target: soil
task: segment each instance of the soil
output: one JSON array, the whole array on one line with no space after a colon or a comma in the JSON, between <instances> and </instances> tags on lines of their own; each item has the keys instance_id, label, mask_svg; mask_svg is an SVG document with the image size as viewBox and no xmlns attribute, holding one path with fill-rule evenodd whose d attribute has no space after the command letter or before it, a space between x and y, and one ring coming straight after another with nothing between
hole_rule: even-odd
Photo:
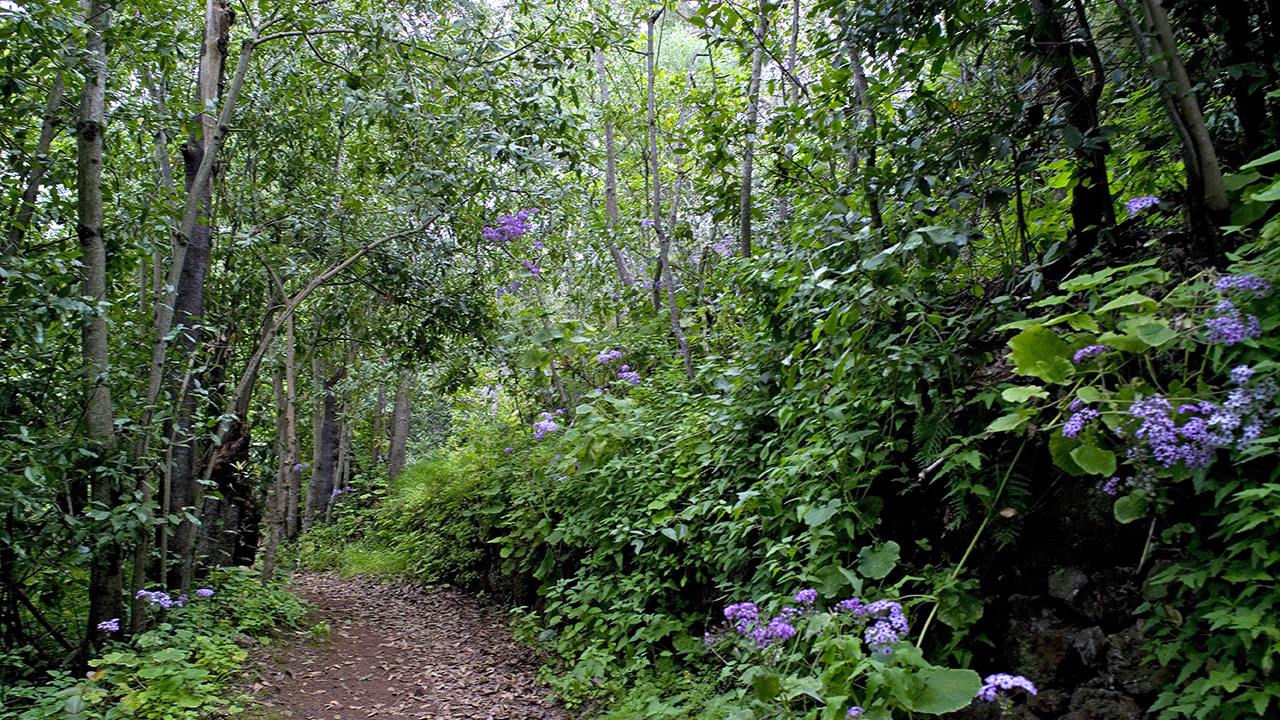
<instances>
[{"instance_id":1,"label":"soil","mask_svg":"<svg viewBox=\"0 0 1280 720\"><path fill-rule=\"evenodd\" d=\"M294 577L296 593L313 606L305 631L287 632L256 654L258 679L243 690L250 699L246 719L260 720L562 720L566 717L535 677L539 662L534 652L517 644L500 616L465 594L447 589L394 588L372 582L315 574L299 574Z\"/></svg>"}]
</instances>

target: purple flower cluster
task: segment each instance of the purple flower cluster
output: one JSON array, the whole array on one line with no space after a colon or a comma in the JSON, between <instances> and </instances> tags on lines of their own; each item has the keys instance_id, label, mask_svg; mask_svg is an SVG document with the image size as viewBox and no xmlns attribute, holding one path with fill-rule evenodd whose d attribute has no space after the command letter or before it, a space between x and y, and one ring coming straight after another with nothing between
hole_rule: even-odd
<instances>
[{"instance_id":1,"label":"purple flower cluster","mask_svg":"<svg viewBox=\"0 0 1280 720\"><path fill-rule=\"evenodd\" d=\"M1215 306L1216 316L1206 321L1204 325L1207 332L1207 341L1212 342L1220 342L1228 346L1232 346L1246 339L1256 338L1261 335L1260 323L1256 316L1243 314L1233 303L1224 299Z\"/></svg>"},{"instance_id":2,"label":"purple flower cluster","mask_svg":"<svg viewBox=\"0 0 1280 720\"><path fill-rule=\"evenodd\" d=\"M1112 477L1099 486L1099 491L1110 496L1114 496L1118 494L1121 481L1119 477Z\"/></svg>"},{"instance_id":3,"label":"purple flower cluster","mask_svg":"<svg viewBox=\"0 0 1280 720\"><path fill-rule=\"evenodd\" d=\"M523 267L529 272L533 275L537 276L541 274L542 270L531 262L526 260L522 262Z\"/></svg>"},{"instance_id":4,"label":"purple flower cluster","mask_svg":"<svg viewBox=\"0 0 1280 720\"><path fill-rule=\"evenodd\" d=\"M505 453L509 453L513 452L514 448L512 447L507 447L502 451Z\"/></svg>"},{"instance_id":5,"label":"purple flower cluster","mask_svg":"<svg viewBox=\"0 0 1280 720\"><path fill-rule=\"evenodd\" d=\"M1070 438L1076 438L1083 429L1086 423L1099 417L1098 411L1090 408L1081 408L1082 401L1078 400L1072 402L1071 409L1076 410L1068 419L1065 423L1062 430L1062 436Z\"/></svg>"},{"instance_id":6,"label":"purple flower cluster","mask_svg":"<svg viewBox=\"0 0 1280 720\"><path fill-rule=\"evenodd\" d=\"M1129 199L1125 205L1126 211L1131 215L1136 214L1145 209L1156 206L1160 203L1160 198L1153 196L1140 196Z\"/></svg>"},{"instance_id":7,"label":"purple flower cluster","mask_svg":"<svg viewBox=\"0 0 1280 720\"><path fill-rule=\"evenodd\" d=\"M164 609L168 609L175 606L182 607L183 602L181 598L175 602L168 594L162 591L152 591L140 590L135 597L138 599L144 599L153 607L158 606Z\"/></svg>"},{"instance_id":8,"label":"purple flower cluster","mask_svg":"<svg viewBox=\"0 0 1280 720\"><path fill-rule=\"evenodd\" d=\"M866 617L875 619L874 624L867 628L864 638L869 647L874 651L881 654L891 654L893 645L910 631L900 603L888 600L881 600L866 606Z\"/></svg>"},{"instance_id":9,"label":"purple flower cluster","mask_svg":"<svg viewBox=\"0 0 1280 720\"><path fill-rule=\"evenodd\" d=\"M498 219L497 227L485 227L482 231L483 238L489 242L506 243L517 239L524 235L530 228L529 218L535 213L535 209L530 208L521 210L514 214L505 215Z\"/></svg>"},{"instance_id":10,"label":"purple flower cluster","mask_svg":"<svg viewBox=\"0 0 1280 720\"><path fill-rule=\"evenodd\" d=\"M619 369L617 376L619 379L626 380L637 386L641 384L641 377L634 371L632 371L628 365L622 365Z\"/></svg>"},{"instance_id":11,"label":"purple flower cluster","mask_svg":"<svg viewBox=\"0 0 1280 720\"><path fill-rule=\"evenodd\" d=\"M596 358L597 362L604 364L622 357L622 351L615 349L606 349L597 355Z\"/></svg>"},{"instance_id":12,"label":"purple flower cluster","mask_svg":"<svg viewBox=\"0 0 1280 720\"><path fill-rule=\"evenodd\" d=\"M331 497L335 497L337 496L351 491L353 488L349 486L342 488L336 488L331 492Z\"/></svg>"},{"instance_id":13,"label":"purple flower cluster","mask_svg":"<svg viewBox=\"0 0 1280 720\"><path fill-rule=\"evenodd\" d=\"M800 591L795 595L794 600L795 602L808 608L812 607L817 598L817 591L814 589L805 589Z\"/></svg>"},{"instance_id":14,"label":"purple flower cluster","mask_svg":"<svg viewBox=\"0 0 1280 720\"><path fill-rule=\"evenodd\" d=\"M1073 357L1073 364L1079 365L1087 360L1091 359L1111 350L1108 346L1099 344L1094 344L1077 351Z\"/></svg>"},{"instance_id":15,"label":"purple flower cluster","mask_svg":"<svg viewBox=\"0 0 1280 720\"><path fill-rule=\"evenodd\" d=\"M723 612L726 620L732 623L734 629L742 633L748 633L753 625L758 621L759 611L756 605L750 602L744 602L728 605Z\"/></svg>"},{"instance_id":16,"label":"purple flower cluster","mask_svg":"<svg viewBox=\"0 0 1280 720\"><path fill-rule=\"evenodd\" d=\"M1007 692L1017 689L1022 689L1031 695L1037 695L1037 690L1032 682L1023 676L1013 676L1002 673L990 675L984 679L984 686L979 690L978 698L988 702L1007 697Z\"/></svg>"},{"instance_id":17,"label":"purple flower cluster","mask_svg":"<svg viewBox=\"0 0 1280 720\"><path fill-rule=\"evenodd\" d=\"M1254 374L1256 370L1246 365L1240 365L1233 369L1230 374L1232 383L1242 386L1247 384Z\"/></svg>"},{"instance_id":18,"label":"purple flower cluster","mask_svg":"<svg viewBox=\"0 0 1280 720\"><path fill-rule=\"evenodd\" d=\"M859 706L853 706L849 708L846 714L846 718L856 718L862 716L865 712L863 708Z\"/></svg>"},{"instance_id":19,"label":"purple flower cluster","mask_svg":"<svg viewBox=\"0 0 1280 720\"><path fill-rule=\"evenodd\" d=\"M549 412L544 412L539 415L540 420L533 422L534 435L536 439L541 440L547 432L554 432L558 430L559 426L554 419L554 416Z\"/></svg>"},{"instance_id":20,"label":"purple flower cluster","mask_svg":"<svg viewBox=\"0 0 1280 720\"><path fill-rule=\"evenodd\" d=\"M722 257L728 257L734 254L736 248L734 238L729 236L725 236L713 244L710 249Z\"/></svg>"},{"instance_id":21,"label":"purple flower cluster","mask_svg":"<svg viewBox=\"0 0 1280 720\"><path fill-rule=\"evenodd\" d=\"M515 279L512 282L505 286L499 287L497 291L497 298L500 299L507 294L513 294L521 290L523 286L521 279Z\"/></svg>"},{"instance_id":22,"label":"purple flower cluster","mask_svg":"<svg viewBox=\"0 0 1280 720\"><path fill-rule=\"evenodd\" d=\"M119 618L112 618L112 619L101 622L97 625L97 629L107 632L115 632L119 631Z\"/></svg>"},{"instance_id":23,"label":"purple flower cluster","mask_svg":"<svg viewBox=\"0 0 1280 720\"><path fill-rule=\"evenodd\" d=\"M291 468L295 471L299 471L306 468L310 468L310 463L297 463Z\"/></svg>"},{"instance_id":24,"label":"purple flower cluster","mask_svg":"<svg viewBox=\"0 0 1280 720\"><path fill-rule=\"evenodd\" d=\"M1224 276L1215 282L1215 290L1224 293L1236 292L1253 294L1255 298L1263 298L1272 288L1270 283L1252 274L1235 276Z\"/></svg>"},{"instance_id":25,"label":"purple flower cluster","mask_svg":"<svg viewBox=\"0 0 1280 720\"><path fill-rule=\"evenodd\" d=\"M196 595L200 597L212 597L214 594L214 590L206 588L196 589Z\"/></svg>"},{"instance_id":26,"label":"purple flower cluster","mask_svg":"<svg viewBox=\"0 0 1280 720\"><path fill-rule=\"evenodd\" d=\"M651 218L644 218L641 222L642 227L649 228L653 227L655 221Z\"/></svg>"},{"instance_id":27,"label":"purple flower cluster","mask_svg":"<svg viewBox=\"0 0 1280 720\"><path fill-rule=\"evenodd\" d=\"M1156 461L1165 467L1171 467L1182 460L1190 468L1204 468L1212 461L1214 451L1230 442L1230 436L1214 423L1212 417L1221 409L1212 403L1204 402L1192 406L1184 404L1181 409L1188 411L1177 415L1195 415L1179 426L1175 420L1175 412L1170 402L1159 394L1137 400L1130 405L1129 414L1137 423L1132 432L1134 438L1144 441ZM1202 415L1211 415L1208 420Z\"/></svg>"},{"instance_id":28,"label":"purple flower cluster","mask_svg":"<svg viewBox=\"0 0 1280 720\"><path fill-rule=\"evenodd\" d=\"M795 636L797 632L795 627L789 620L788 613L771 618L768 624L757 627L749 632L750 636L756 643L757 649L762 650L767 648L775 642L783 642Z\"/></svg>"}]
</instances>

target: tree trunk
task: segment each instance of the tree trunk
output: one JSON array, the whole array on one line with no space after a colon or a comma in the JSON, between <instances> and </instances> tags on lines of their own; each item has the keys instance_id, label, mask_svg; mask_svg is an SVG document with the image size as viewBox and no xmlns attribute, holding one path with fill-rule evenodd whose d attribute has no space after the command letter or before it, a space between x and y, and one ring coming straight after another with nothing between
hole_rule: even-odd
<instances>
[{"instance_id":1,"label":"tree trunk","mask_svg":"<svg viewBox=\"0 0 1280 720\"><path fill-rule=\"evenodd\" d=\"M101 188L107 63L104 35L111 24L111 7L100 0L84 0L83 6L88 27L85 50L91 67L81 94L77 133L77 177L78 211L77 231L81 254L81 293L95 303L95 312L82 328L82 354L86 383L85 434L95 445L95 456L85 463L89 474L92 506L97 510L112 511L119 500L119 490L112 473L99 470L106 464L114 438L114 412L109 379L108 337L104 306L107 301L106 276L107 262L103 240L103 201ZM90 573L88 626L85 651L107 639L109 632L97 628L101 622L120 618L123 610L121 549L113 539L95 547Z\"/></svg>"},{"instance_id":2,"label":"tree trunk","mask_svg":"<svg viewBox=\"0 0 1280 720\"><path fill-rule=\"evenodd\" d=\"M382 452L382 440L385 434L386 385L381 380L378 385L373 416L371 445L370 450L370 461L371 467L375 472L379 464Z\"/></svg>"},{"instance_id":3,"label":"tree trunk","mask_svg":"<svg viewBox=\"0 0 1280 720\"><path fill-rule=\"evenodd\" d=\"M623 255L617 244L617 227L619 223L619 213L617 199L616 158L615 131L608 109L609 95L604 51L597 47L595 55L600 91L601 112L604 120L606 163L605 193L606 197L607 247L615 263L619 278L627 288L633 287L635 282L634 278L628 269Z\"/></svg>"},{"instance_id":4,"label":"tree trunk","mask_svg":"<svg viewBox=\"0 0 1280 720\"><path fill-rule=\"evenodd\" d=\"M1143 0L1148 20L1154 32L1158 44L1168 63L1168 68L1176 90L1175 101L1194 145L1203 184L1203 203L1214 224L1219 225L1226 223L1229 210L1229 202L1220 164L1210 135L1207 129L1192 83L1180 57L1174 36L1161 0Z\"/></svg>"},{"instance_id":5,"label":"tree trunk","mask_svg":"<svg viewBox=\"0 0 1280 720\"><path fill-rule=\"evenodd\" d=\"M760 15L757 26L751 76L748 91L748 104L746 114L746 135L743 155L742 174L740 193L740 250L743 258L749 258L752 253L752 196L753 166L759 110L759 92L763 62L765 36L768 30L768 19L762 6L758 8Z\"/></svg>"},{"instance_id":6,"label":"tree trunk","mask_svg":"<svg viewBox=\"0 0 1280 720\"><path fill-rule=\"evenodd\" d=\"M262 572L261 577L263 586L272 583L274 575L276 552L283 538L288 494L288 469L292 466L288 453L288 440L287 405L283 369L277 369L272 375L272 387L276 413L276 431L275 446L278 462L275 484L268 506L269 530L267 543L263 553Z\"/></svg>"},{"instance_id":7,"label":"tree trunk","mask_svg":"<svg viewBox=\"0 0 1280 720\"><path fill-rule=\"evenodd\" d=\"M388 465L388 481L393 482L398 478L406 461L409 419L411 409L412 391L414 383L414 375L412 371L406 370L402 372L401 382L394 400L392 420L392 432L390 442Z\"/></svg>"},{"instance_id":8,"label":"tree trunk","mask_svg":"<svg viewBox=\"0 0 1280 720\"><path fill-rule=\"evenodd\" d=\"M654 27L657 18L655 14L648 22L647 68L648 72L647 91L647 115L653 196L652 200L653 218L653 227L659 243L659 270L666 288L667 307L673 333L680 351L687 377L691 382L694 378L689 345L681 327L679 310L675 300L674 283L669 261L669 239L664 229L661 208L661 189L659 157L657 151L655 84L655 68ZM757 81L759 67L757 62Z\"/></svg>"},{"instance_id":9,"label":"tree trunk","mask_svg":"<svg viewBox=\"0 0 1280 720\"><path fill-rule=\"evenodd\" d=\"M297 406L298 402L295 333L292 315L286 317L285 396L286 449L288 458L286 479L287 483L284 511L284 532L287 539L291 540L297 537L299 522L299 504L301 492L301 455L297 425Z\"/></svg>"},{"instance_id":10,"label":"tree trunk","mask_svg":"<svg viewBox=\"0 0 1280 720\"><path fill-rule=\"evenodd\" d=\"M1101 229L1114 225L1115 219L1106 166L1106 158L1109 149L1101 136L1097 104L1103 81L1101 76L1095 78L1096 86L1088 92L1076 66L1075 49L1088 44L1087 40L1067 37L1053 0L1030 0L1033 16L1032 47L1050 66L1055 85L1064 102L1064 113L1069 128L1079 132L1079 138L1072 148L1076 156L1075 185L1072 191L1071 210L1074 238L1066 258L1058 264L1056 274L1062 275L1072 262L1086 256L1097 247Z\"/></svg>"},{"instance_id":11,"label":"tree trunk","mask_svg":"<svg viewBox=\"0 0 1280 720\"><path fill-rule=\"evenodd\" d=\"M786 182L786 177L789 172L794 155L793 148L789 145L783 149L784 167L781 172L783 179L776 192L778 196L777 203L778 220L780 225L785 225L789 218L790 207L788 194L792 189ZM800 20L800 0L793 0L789 46L786 61L786 71L793 78L795 77L798 54L798 43ZM788 104L794 105L799 99L799 87L794 83L789 83L785 86L783 97Z\"/></svg>"},{"instance_id":12,"label":"tree trunk","mask_svg":"<svg viewBox=\"0 0 1280 720\"><path fill-rule=\"evenodd\" d=\"M41 130L25 181L25 187L12 224L9 229L8 242L5 253L17 252L21 246L34 216L36 202L48 164L47 155L58 129L59 120L58 115L60 110L65 89L63 74L59 71L52 84L45 108Z\"/></svg>"},{"instance_id":13,"label":"tree trunk","mask_svg":"<svg viewBox=\"0 0 1280 720\"><path fill-rule=\"evenodd\" d=\"M317 456L308 493L308 514L304 521L304 528L308 529L318 522L324 522L327 509L334 490L338 467L341 426L339 415L339 400L336 389L344 371L340 367L323 380L323 399L321 405L321 420L317 443Z\"/></svg>"}]
</instances>

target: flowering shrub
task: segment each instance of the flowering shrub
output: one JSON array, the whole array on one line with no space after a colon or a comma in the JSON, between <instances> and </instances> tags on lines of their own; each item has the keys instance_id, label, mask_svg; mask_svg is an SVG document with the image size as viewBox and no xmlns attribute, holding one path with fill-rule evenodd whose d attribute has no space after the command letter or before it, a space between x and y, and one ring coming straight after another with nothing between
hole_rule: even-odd
<instances>
[{"instance_id":1,"label":"flowering shrub","mask_svg":"<svg viewBox=\"0 0 1280 720\"><path fill-rule=\"evenodd\" d=\"M736 671L752 692L745 697L756 717L889 718L900 712L938 714L955 711L969 704L982 689L978 674L970 670L946 668L929 664L915 646L905 641L909 628L904 607L896 600L884 599L868 603L857 597L844 599L823 610L816 589L801 589L768 620L754 602L735 603L724 608L724 624L704 635L703 644Z\"/></svg>"},{"instance_id":2,"label":"flowering shrub","mask_svg":"<svg viewBox=\"0 0 1280 720\"><path fill-rule=\"evenodd\" d=\"M1072 306L1057 315L1014 323L1009 356L1019 374L1045 383L1004 390L1012 411L990 425L988 432L1022 432L1034 426L1055 428L1047 442L1055 464L1070 475L1095 477L1097 490L1112 501L1114 519L1123 524L1149 518L1152 547L1166 546L1176 562L1150 578L1150 601L1143 606L1157 661L1175 666L1176 681L1162 691L1154 708L1162 720L1186 717L1229 717L1265 715L1264 709L1277 707L1270 692L1254 684L1269 674L1280 652L1256 648L1258 636L1280 637L1279 604L1272 592L1258 592L1255 582L1280 572L1280 553L1268 550L1280 528L1274 458L1280 402L1275 330L1280 321L1272 280L1246 268L1221 277L1206 273L1169 288L1169 275L1146 262L1085 275L1062 284L1065 293L1040 304ZM1019 688L1035 692L1017 678L998 675L989 678L984 697ZM1201 532L1178 517L1196 517L1214 532ZM1270 260L1258 262L1256 268L1273 267Z\"/></svg>"}]
</instances>

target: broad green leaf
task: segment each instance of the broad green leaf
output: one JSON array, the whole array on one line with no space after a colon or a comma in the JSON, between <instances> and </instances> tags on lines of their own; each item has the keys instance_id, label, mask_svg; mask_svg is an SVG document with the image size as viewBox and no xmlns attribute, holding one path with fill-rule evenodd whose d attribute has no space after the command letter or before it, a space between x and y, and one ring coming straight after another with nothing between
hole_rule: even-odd
<instances>
[{"instance_id":1,"label":"broad green leaf","mask_svg":"<svg viewBox=\"0 0 1280 720\"><path fill-rule=\"evenodd\" d=\"M1050 435L1049 443L1050 453L1055 465L1069 474L1075 476L1082 476L1088 474L1073 458L1071 453L1082 445L1079 439L1064 437L1058 430Z\"/></svg>"},{"instance_id":2,"label":"broad green leaf","mask_svg":"<svg viewBox=\"0 0 1280 720\"><path fill-rule=\"evenodd\" d=\"M909 697L910 705L908 709L914 712L934 715L958 711L970 704L977 695L982 686L980 676L974 670L932 667L916 672L913 678L914 691Z\"/></svg>"},{"instance_id":3,"label":"broad green leaf","mask_svg":"<svg viewBox=\"0 0 1280 720\"><path fill-rule=\"evenodd\" d=\"M1035 385L1028 386L1019 386L1007 388L1002 392L1002 397L1005 401L1013 403L1022 403L1033 398L1040 399L1046 399L1049 395L1041 386Z\"/></svg>"},{"instance_id":4,"label":"broad green leaf","mask_svg":"<svg viewBox=\"0 0 1280 720\"><path fill-rule=\"evenodd\" d=\"M888 541L874 548L870 546L863 547L859 553L859 559L858 574L871 579L881 579L887 576L893 570L897 563L900 555L900 547L895 541Z\"/></svg>"},{"instance_id":5,"label":"broad green leaf","mask_svg":"<svg viewBox=\"0 0 1280 720\"><path fill-rule=\"evenodd\" d=\"M781 688L781 679L778 674L771 672L756 672L751 680L751 685L756 696L760 700L764 702L770 702L779 695Z\"/></svg>"},{"instance_id":6,"label":"broad green leaf","mask_svg":"<svg viewBox=\"0 0 1280 720\"><path fill-rule=\"evenodd\" d=\"M1148 502L1144 496L1133 494L1116 499L1113 508L1113 513L1116 520L1122 524L1128 524L1143 518L1146 513Z\"/></svg>"},{"instance_id":7,"label":"broad green leaf","mask_svg":"<svg viewBox=\"0 0 1280 720\"><path fill-rule=\"evenodd\" d=\"M1015 412L1000 417L990 423L984 431L990 433L999 432L1010 432L1016 430L1024 425L1028 419L1025 415Z\"/></svg>"},{"instance_id":8,"label":"broad green leaf","mask_svg":"<svg viewBox=\"0 0 1280 720\"><path fill-rule=\"evenodd\" d=\"M1070 357L1073 349L1053 331L1045 327L1038 325L1025 329L1009 341L1011 359L1017 372L1022 375L1036 377L1047 382L1062 383L1071 371Z\"/></svg>"},{"instance_id":9,"label":"broad green leaf","mask_svg":"<svg viewBox=\"0 0 1280 720\"><path fill-rule=\"evenodd\" d=\"M834 515L839 511L842 501L838 498L830 501L822 506L810 508L804 515L804 522L810 527L815 527L820 526L825 523Z\"/></svg>"},{"instance_id":10,"label":"broad green leaf","mask_svg":"<svg viewBox=\"0 0 1280 720\"><path fill-rule=\"evenodd\" d=\"M1169 327L1168 324L1162 321L1144 324L1136 328L1131 332L1153 347L1159 347L1176 338L1179 335Z\"/></svg>"},{"instance_id":11,"label":"broad green leaf","mask_svg":"<svg viewBox=\"0 0 1280 720\"><path fill-rule=\"evenodd\" d=\"M1115 453L1092 444L1085 444L1071 451L1070 455L1077 465L1087 473L1095 475L1110 476L1116 471L1116 458Z\"/></svg>"},{"instance_id":12,"label":"broad green leaf","mask_svg":"<svg viewBox=\"0 0 1280 720\"><path fill-rule=\"evenodd\" d=\"M1240 170L1248 170L1278 161L1280 161L1280 151L1275 151L1240 166Z\"/></svg>"},{"instance_id":13,"label":"broad green leaf","mask_svg":"<svg viewBox=\"0 0 1280 720\"><path fill-rule=\"evenodd\" d=\"M1146 306L1153 309L1156 305L1156 301L1149 297L1137 292L1124 295L1111 301L1094 311L1097 314L1103 313L1122 308L1137 306Z\"/></svg>"}]
</instances>

